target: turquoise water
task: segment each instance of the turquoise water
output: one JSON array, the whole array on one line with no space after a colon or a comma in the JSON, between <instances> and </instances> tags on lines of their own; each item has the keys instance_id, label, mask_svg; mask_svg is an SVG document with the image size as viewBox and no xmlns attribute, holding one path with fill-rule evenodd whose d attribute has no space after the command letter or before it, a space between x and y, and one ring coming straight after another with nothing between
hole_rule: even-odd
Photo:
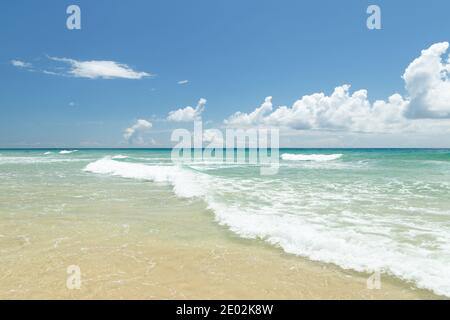
<instances>
[{"instance_id":1,"label":"turquoise water","mask_svg":"<svg viewBox=\"0 0 450 320\"><path fill-rule=\"evenodd\" d=\"M86 198L102 193L102 184L107 178L109 182L126 181L138 187L158 190L158 199L166 201L169 207L174 198L201 200L214 214L217 223L226 226L241 237L263 239L287 252L314 260L335 264L343 268L367 272L380 271L404 280L418 287L429 289L438 294L450 296L450 177L450 150L400 149L280 149L280 168L275 175L261 175L258 165L242 163L234 164L210 161L198 161L176 165L170 160L171 151L167 149L42 150L0 150L0 219L15 217L21 220L23 212L40 214L68 210ZM132 204L134 200L132 193L124 189L123 198ZM150 212L154 200L149 197L148 206ZM178 204L175 210L184 210Z\"/></svg>"}]
</instances>

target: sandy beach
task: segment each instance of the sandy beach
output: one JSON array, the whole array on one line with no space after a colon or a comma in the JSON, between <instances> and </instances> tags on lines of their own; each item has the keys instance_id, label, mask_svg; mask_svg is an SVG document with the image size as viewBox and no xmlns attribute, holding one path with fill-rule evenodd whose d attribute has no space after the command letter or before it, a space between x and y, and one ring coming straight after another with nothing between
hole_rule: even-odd
<instances>
[{"instance_id":1,"label":"sandy beach","mask_svg":"<svg viewBox=\"0 0 450 320\"><path fill-rule=\"evenodd\" d=\"M195 201L189 205L191 214L173 212L162 203L157 204L162 213L147 219L140 219L130 223L126 204L117 204L112 208L97 206L97 213L89 212L79 218L57 217L44 217L32 224L23 223L19 231L17 221L1 221L0 231L2 235L0 265L0 299L7 299L433 299L439 298L428 291L416 289L411 285L382 275L381 290L367 290L366 280L369 275L343 270L332 265L309 261L303 258L288 254L261 241L241 239L225 228L217 225L211 213L203 209L201 203ZM66 287L67 267L75 264L81 268L81 288L70 290ZM110 221L106 224L100 220L102 211L109 212ZM7 236L13 230L27 236L12 239ZM20 251L19 259L16 251Z\"/></svg>"}]
</instances>

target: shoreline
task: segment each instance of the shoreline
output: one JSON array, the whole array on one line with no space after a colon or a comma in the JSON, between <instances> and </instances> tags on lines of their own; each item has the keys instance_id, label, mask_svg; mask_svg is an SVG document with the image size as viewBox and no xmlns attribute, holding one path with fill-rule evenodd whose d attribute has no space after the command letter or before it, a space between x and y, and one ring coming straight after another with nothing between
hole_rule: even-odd
<instances>
[{"instance_id":1,"label":"shoreline","mask_svg":"<svg viewBox=\"0 0 450 320\"><path fill-rule=\"evenodd\" d=\"M0 272L7 275L0 280L1 285L0 298L5 299L196 299L339 299L446 299L426 290L418 289L401 280L381 275L381 290L370 290L365 286L368 275L342 269L337 266L313 261L287 253L261 240L242 239L223 226L217 225L210 211L204 211L195 215L183 216L179 214L169 217L160 216L158 225L163 225L170 217L176 223L163 234L152 229L143 234L144 225L139 226L140 220L128 226L128 231L115 224L102 226L96 221L79 241L70 243L64 239L43 250L41 245L32 242L23 248L28 259L26 264L18 263L14 271L14 281L9 282L6 268L13 267L14 261L2 261ZM65 287L66 267L75 263L80 266L82 274L82 285L80 290L69 290ZM192 230L183 233L181 228L187 222L197 224L202 223L203 233L192 238ZM32 278L39 286L20 291L12 288L23 288L31 283ZM30 273L30 266L38 271L38 275ZM173 234L172 227L181 233Z\"/></svg>"}]
</instances>

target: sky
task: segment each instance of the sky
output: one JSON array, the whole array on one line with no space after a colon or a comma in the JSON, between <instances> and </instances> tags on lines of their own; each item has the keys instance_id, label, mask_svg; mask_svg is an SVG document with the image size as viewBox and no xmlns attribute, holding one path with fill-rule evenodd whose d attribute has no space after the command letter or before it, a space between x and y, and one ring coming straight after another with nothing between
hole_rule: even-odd
<instances>
[{"instance_id":1,"label":"sky","mask_svg":"<svg viewBox=\"0 0 450 320\"><path fill-rule=\"evenodd\" d=\"M182 0L128 0L67 1L63 0L17 0L0 2L0 148L47 147L171 147L170 134L176 128L193 128L193 120L202 120L204 129L238 127L245 128L266 126L280 128L282 147L450 147L450 69L448 43L450 39L450 2L446 0L413 1L349 0L344 1L252 0ZM377 4L381 10L381 30L367 29L368 5ZM70 5L78 5L81 11L81 29L69 30L66 23L70 15L65 12Z\"/></svg>"}]
</instances>

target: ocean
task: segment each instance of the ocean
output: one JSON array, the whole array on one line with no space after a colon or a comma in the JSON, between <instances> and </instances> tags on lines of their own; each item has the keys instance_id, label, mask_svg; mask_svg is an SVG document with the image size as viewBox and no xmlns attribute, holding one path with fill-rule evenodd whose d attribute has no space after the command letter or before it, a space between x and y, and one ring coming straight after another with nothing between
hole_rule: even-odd
<instances>
[{"instance_id":1,"label":"ocean","mask_svg":"<svg viewBox=\"0 0 450 320\"><path fill-rule=\"evenodd\" d=\"M262 175L257 164L196 161L189 163L173 164L170 149L36 149L22 150L0 150L0 262L13 277L15 264L59 246L91 236L125 212L129 222L120 220L120 226L127 229L131 224L157 235L162 231L173 227L170 218L160 220L157 226L151 224L153 214L168 215L173 211L177 212L177 219L183 219L183 211L191 212L193 205L204 210L213 217L216 224L230 230L236 237L264 242L285 253L337 266L342 269L368 273L378 272L400 280L408 286L430 290L434 294L450 297L450 175L450 150L444 149L280 149L280 165L277 175ZM188 219L181 224L190 232L182 235L188 240L201 238L202 228ZM57 233L65 228L70 235ZM35 249L26 251L33 244Z\"/></svg>"}]
</instances>

